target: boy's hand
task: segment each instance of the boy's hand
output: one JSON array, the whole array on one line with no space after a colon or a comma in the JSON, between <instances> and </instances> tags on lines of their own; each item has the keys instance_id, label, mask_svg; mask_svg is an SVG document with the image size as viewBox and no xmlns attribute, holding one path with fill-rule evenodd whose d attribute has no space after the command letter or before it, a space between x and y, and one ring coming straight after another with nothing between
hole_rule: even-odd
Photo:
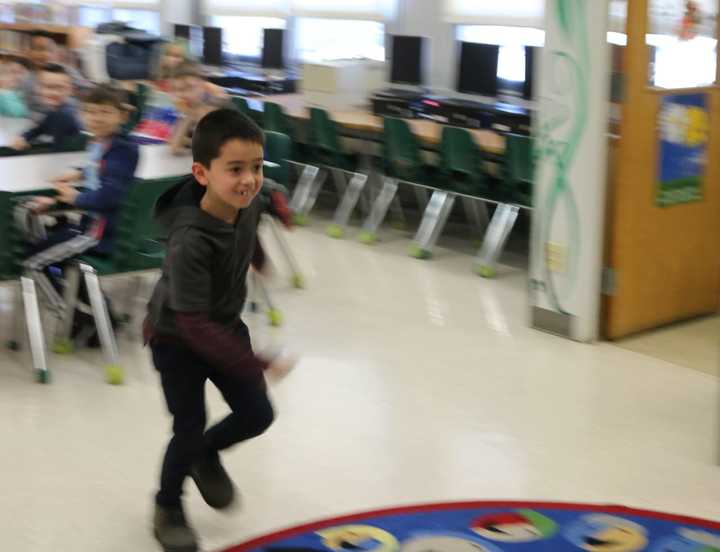
<instances>
[{"instance_id":1,"label":"boy's hand","mask_svg":"<svg viewBox=\"0 0 720 552\"><path fill-rule=\"evenodd\" d=\"M76 188L68 184L60 184L56 186L57 194L57 198L59 202L65 203L69 205L73 205L77 196L81 193Z\"/></svg>"},{"instance_id":2,"label":"boy's hand","mask_svg":"<svg viewBox=\"0 0 720 552\"><path fill-rule=\"evenodd\" d=\"M35 213L41 213L47 211L51 207L56 204L56 199L52 197L39 196L32 199L31 210Z\"/></svg>"},{"instance_id":3,"label":"boy's hand","mask_svg":"<svg viewBox=\"0 0 720 552\"><path fill-rule=\"evenodd\" d=\"M284 193L277 191L271 193L271 208L273 213L275 213L282 223L287 229L291 229L293 225L293 220L292 213L289 207L287 199Z\"/></svg>"},{"instance_id":4,"label":"boy's hand","mask_svg":"<svg viewBox=\"0 0 720 552\"><path fill-rule=\"evenodd\" d=\"M265 372L267 379L274 383L278 383L287 377L292 371L297 363L295 359L282 358L278 357L273 360L268 367Z\"/></svg>"},{"instance_id":5,"label":"boy's hand","mask_svg":"<svg viewBox=\"0 0 720 552\"><path fill-rule=\"evenodd\" d=\"M22 151L28 149L31 145L22 137L18 137L11 143L9 147L17 151Z\"/></svg>"},{"instance_id":6,"label":"boy's hand","mask_svg":"<svg viewBox=\"0 0 720 552\"><path fill-rule=\"evenodd\" d=\"M78 170L71 170L51 180L51 182L54 186L67 185L77 182L82 178L82 173Z\"/></svg>"}]
</instances>

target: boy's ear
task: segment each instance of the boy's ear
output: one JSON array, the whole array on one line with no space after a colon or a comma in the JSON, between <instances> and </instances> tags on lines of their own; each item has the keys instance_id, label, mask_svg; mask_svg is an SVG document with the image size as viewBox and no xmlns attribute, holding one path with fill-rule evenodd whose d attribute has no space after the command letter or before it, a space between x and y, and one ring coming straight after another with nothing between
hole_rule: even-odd
<instances>
[{"instance_id":1,"label":"boy's ear","mask_svg":"<svg viewBox=\"0 0 720 552\"><path fill-rule=\"evenodd\" d=\"M209 182L207 173L208 169L202 164L198 162L194 162L192 166L192 173L195 178L200 185L207 187Z\"/></svg>"}]
</instances>

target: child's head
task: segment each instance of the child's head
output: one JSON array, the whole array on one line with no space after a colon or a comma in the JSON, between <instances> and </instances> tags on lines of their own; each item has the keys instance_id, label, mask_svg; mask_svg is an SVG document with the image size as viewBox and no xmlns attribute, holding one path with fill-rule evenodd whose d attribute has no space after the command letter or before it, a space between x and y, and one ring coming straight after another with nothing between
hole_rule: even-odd
<instances>
[{"instance_id":1,"label":"child's head","mask_svg":"<svg viewBox=\"0 0 720 552\"><path fill-rule=\"evenodd\" d=\"M72 79L67 69L61 65L57 64L49 64L42 67L38 72L37 87L37 93L42 103L47 107L51 109L55 109L60 107L66 103L73 91L73 86Z\"/></svg>"},{"instance_id":2,"label":"child's head","mask_svg":"<svg viewBox=\"0 0 720 552\"><path fill-rule=\"evenodd\" d=\"M36 31L31 34L30 41L30 48L28 52L28 56L30 60L36 68L40 68L48 64L57 63L59 54L59 48L52 35L43 31Z\"/></svg>"},{"instance_id":3,"label":"child's head","mask_svg":"<svg viewBox=\"0 0 720 552\"><path fill-rule=\"evenodd\" d=\"M28 59L18 56L8 56L2 64L2 74L4 86L7 88L12 89L18 88L27 77L31 68L31 64Z\"/></svg>"},{"instance_id":4,"label":"child's head","mask_svg":"<svg viewBox=\"0 0 720 552\"><path fill-rule=\"evenodd\" d=\"M185 61L176 68L173 75L173 93L182 105L187 108L192 108L196 107L202 103L205 93L205 78L201 68L196 62Z\"/></svg>"},{"instance_id":5,"label":"child's head","mask_svg":"<svg viewBox=\"0 0 720 552\"><path fill-rule=\"evenodd\" d=\"M208 114L200 120L194 133L192 142L193 162L192 172L197 181L207 188L206 194L211 201L224 207L239 210L248 206L262 187L263 179L264 135L260 128L250 119L238 111L231 109L219 109Z\"/></svg>"},{"instance_id":6,"label":"child's head","mask_svg":"<svg viewBox=\"0 0 720 552\"><path fill-rule=\"evenodd\" d=\"M174 70L182 63L188 59L188 49L186 41L176 40L177 41L166 43L163 47L160 58L160 68L161 72L170 72Z\"/></svg>"},{"instance_id":7,"label":"child's head","mask_svg":"<svg viewBox=\"0 0 720 552\"><path fill-rule=\"evenodd\" d=\"M82 105L81 116L85 129L97 139L104 139L118 133L127 118L129 108L126 95L124 91L107 84L99 84L87 91L82 98Z\"/></svg>"}]
</instances>

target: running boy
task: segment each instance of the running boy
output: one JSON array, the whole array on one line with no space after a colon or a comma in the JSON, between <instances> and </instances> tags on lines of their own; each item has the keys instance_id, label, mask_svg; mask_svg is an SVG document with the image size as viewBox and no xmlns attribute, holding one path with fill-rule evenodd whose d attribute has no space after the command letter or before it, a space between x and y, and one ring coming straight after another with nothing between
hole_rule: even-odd
<instances>
[{"instance_id":1,"label":"running boy","mask_svg":"<svg viewBox=\"0 0 720 552\"><path fill-rule=\"evenodd\" d=\"M258 194L263 184L263 133L251 120L233 109L221 109L206 115L198 124L192 140L193 163L192 176L169 190L156 203L156 217L169 231L167 254L161 278L154 291L145 323L145 337L150 345L155 366L159 372L168 408L173 417L173 435L165 454L158 492L155 499L154 534L166 551L191 552L198 549L197 537L184 516L181 500L183 482L188 475L193 478L206 502L213 508L227 508L234 500L234 485L220 462L219 452L263 433L273 423L274 411L267 395L264 373L281 376L291 367L287 361L262 359L253 352L248 330L240 317L246 297L246 276L251 263L263 268L256 247L256 229L263 206ZM206 431L204 384L208 378L219 389L232 411L226 418Z\"/></svg>"},{"instance_id":2,"label":"running boy","mask_svg":"<svg viewBox=\"0 0 720 552\"><path fill-rule=\"evenodd\" d=\"M70 75L62 65L56 64L51 64L43 67L38 74L37 91L40 98L47 111L40 122L11 143L10 148L19 151L25 150L37 143L50 145L55 149L61 149L63 144L78 137L81 131L75 108L71 101L73 86Z\"/></svg>"}]
</instances>

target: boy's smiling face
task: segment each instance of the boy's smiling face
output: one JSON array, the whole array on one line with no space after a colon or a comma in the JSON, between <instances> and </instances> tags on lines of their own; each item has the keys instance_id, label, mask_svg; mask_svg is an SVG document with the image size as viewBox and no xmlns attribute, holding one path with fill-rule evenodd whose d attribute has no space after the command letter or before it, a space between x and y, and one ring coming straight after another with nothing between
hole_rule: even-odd
<instances>
[{"instance_id":1,"label":"boy's smiling face","mask_svg":"<svg viewBox=\"0 0 720 552\"><path fill-rule=\"evenodd\" d=\"M262 187L263 181L263 146L257 142L237 139L231 139L220 148L220 155L212 160L208 168L197 162L193 164L193 174L198 182L207 188L204 200L217 213L234 213L249 206Z\"/></svg>"},{"instance_id":2,"label":"boy's smiling face","mask_svg":"<svg viewBox=\"0 0 720 552\"><path fill-rule=\"evenodd\" d=\"M73 88L71 78L66 74L47 71L43 71L39 73L37 88L38 94L42 103L49 108L55 109L63 105L72 94Z\"/></svg>"},{"instance_id":3,"label":"boy's smiling face","mask_svg":"<svg viewBox=\"0 0 720 552\"><path fill-rule=\"evenodd\" d=\"M123 110L113 105L88 103L87 102L82 105L81 116L85 129L97 139L106 139L118 132L127 119L127 113Z\"/></svg>"}]
</instances>

